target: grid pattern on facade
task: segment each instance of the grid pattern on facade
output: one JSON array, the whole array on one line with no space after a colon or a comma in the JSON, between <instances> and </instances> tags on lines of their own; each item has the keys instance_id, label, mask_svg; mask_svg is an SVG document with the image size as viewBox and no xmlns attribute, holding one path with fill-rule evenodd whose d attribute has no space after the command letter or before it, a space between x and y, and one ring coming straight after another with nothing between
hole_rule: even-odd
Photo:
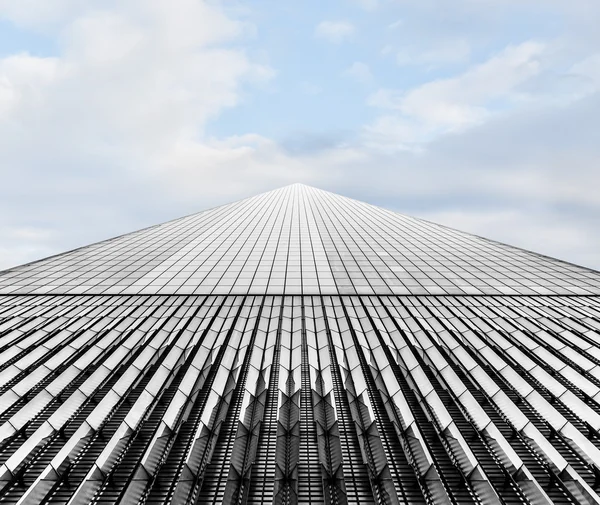
<instances>
[{"instance_id":1,"label":"grid pattern on facade","mask_svg":"<svg viewBox=\"0 0 600 505\"><path fill-rule=\"evenodd\" d=\"M201 503L388 503L415 504L522 503L599 503L600 473L600 301L599 297L525 296L151 296L18 295L0 297L0 503Z\"/></svg>"},{"instance_id":2,"label":"grid pattern on facade","mask_svg":"<svg viewBox=\"0 0 600 505\"><path fill-rule=\"evenodd\" d=\"M600 294L600 273L376 207L304 185L293 185L235 203L216 208L0 273L0 294L18 293L123 294L309 294Z\"/></svg>"},{"instance_id":3,"label":"grid pattern on facade","mask_svg":"<svg viewBox=\"0 0 600 505\"><path fill-rule=\"evenodd\" d=\"M202 505L395 504L600 504L600 273L301 185L294 185L0 273L0 504L99 504Z\"/></svg>"}]
</instances>

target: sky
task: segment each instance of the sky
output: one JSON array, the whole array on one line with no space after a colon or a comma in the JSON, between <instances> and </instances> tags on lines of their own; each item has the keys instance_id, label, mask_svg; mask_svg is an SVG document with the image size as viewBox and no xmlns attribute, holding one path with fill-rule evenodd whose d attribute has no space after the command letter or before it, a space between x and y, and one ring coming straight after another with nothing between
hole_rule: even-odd
<instances>
[{"instance_id":1,"label":"sky","mask_svg":"<svg viewBox=\"0 0 600 505\"><path fill-rule=\"evenodd\" d=\"M0 270L293 183L300 182L585 266L600 270L600 30L600 2L593 0L305 0L301 2L169 0L0 0Z\"/></svg>"}]
</instances>

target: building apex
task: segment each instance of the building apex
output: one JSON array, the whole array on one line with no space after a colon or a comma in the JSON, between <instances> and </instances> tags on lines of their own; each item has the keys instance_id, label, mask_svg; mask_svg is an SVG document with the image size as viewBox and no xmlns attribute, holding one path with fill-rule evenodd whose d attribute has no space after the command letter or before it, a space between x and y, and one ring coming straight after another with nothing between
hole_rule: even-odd
<instances>
[{"instance_id":1,"label":"building apex","mask_svg":"<svg viewBox=\"0 0 600 505\"><path fill-rule=\"evenodd\" d=\"M0 293L95 293L116 294L141 292L151 294L463 294L600 294L600 273L384 209L300 183L295 183L284 187L16 268L0 273Z\"/></svg>"}]
</instances>

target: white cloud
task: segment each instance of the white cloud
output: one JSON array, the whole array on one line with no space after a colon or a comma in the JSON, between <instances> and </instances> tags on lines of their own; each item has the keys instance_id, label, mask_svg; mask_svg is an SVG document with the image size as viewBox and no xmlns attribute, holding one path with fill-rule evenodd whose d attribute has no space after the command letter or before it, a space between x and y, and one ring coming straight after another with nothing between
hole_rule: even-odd
<instances>
[{"instance_id":1,"label":"white cloud","mask_svg":"<svg viewBox=\"0 0 600 505\"><path fill-rule=\"evenodd\" d=\"M334 44L339 44L345 41L355 33L355 28L353 24L347 21L323 21L316 26L315 30L315 34L318 38L322 38Z\"/></svg>"},{"instance_id":2,"label":"white cloud","mask_svg":"<svg viewBox=\"0 0 600 505\"><path fill-rule=\"evenodd\" d=\"M516 46L510 46L500 53L483 63L472 67L460 75L450 78L431 81L407 91L380 89L369 97L368 102L371 106L397 111L403 121L413 122L414 129L431 135L459 130L482 122L492 114L495 103L502 102L509 102L519 97L518 86L537 75L541 71L540 57L545 49L543 43L527 42Z\"/></svg>"},{"instance_id":3,"label":"white cloud","mask_svg":"<svg viewBox=\"0 0 600 505\"><path fill-rule=\"evenodd\" d=\"M0 191L0 212L16 220L15 207L19 208L26 227L45 226L38 220L51 217L71 227L72 237L61 248L70 247L94 240L93 227L83 225L83 221L115 223L114 213L135 201L135 194L143 187L152 192L159 188L180 187L180 181L172 179L172 167L163 161L172 153L178 154L182 145L197 147L187 149L196 153L207 142L203 132L207 121L240 102L246 85L271 78L272 70L252 61L243 49L233 44L247 33L245 23L228 17L212 3L199 0L122 0L110 9L89 4L89 8L64 2L60 17L52 20L61 42L59 55L49 59L24 53L0 58L0 174L7 183ZM42 19L21 9L17 3L5 2L0 5L0 13L22 23L42 23ZM38 16L44 14L45 3L28 0L27 4ZM41 237L32 250L42 250L55 238ZM71 204L80 206L77 217L67 210ZM127 220L122 219L117 230L126 231ZM14 228L16 223L10 222L4 227ZM16 257L4 250L6 257ZM97 199L102 193L104 204Z\"/></svg>"},{"instance_id":4,"label":"white cloud","mask_svg":"<svg viewBox=\"0 0 600 505\"><path fill-rule=\"evenodd\" d=\"M573 65L569 70L569 74L582 78L587 86L587 90L591 92L600 90L600 52L589 56Z\"/></svg>"},{"instance_id":5,"label":"white cloud","mask_svg":"<svg viewBox=\"0 0 600 505\"><path fill-rule=\"evenodd\" d=\"M433 67L445 64L450 64L467 62L471 54L471 47L469 42L463 38L453 38L438 40L435 45L425 49L421 49L409 46L401 48L396 54L396 60L399 65L404 66L411 65Z\"/></svg>"},{"instance_id":6,"label":"white cloud","mask_svg":"<svg viewBox=\"0 0 600 505\"><path fill-rule=\"evenodd\" d=\"M391 115L383 115L363 127L362 136L362 140L366 146L385 152L392 153L399 150L410 150L415 152L420 150L426 141L431 140L431 136L426 128L415 122L399 116Z\"/></svg>"},{"instance_id":7,"label":"white cloud","mask_svg":"<svg viewBox=\"0 0 600 505\"><path fill-rule=\"evenodd\" d=\"M316 84L308 81L303 81L299 83L300 90L301 92L306 95L313 96L318 95L322 93L322 88Z\"/></svg>"},{"instance_id":8,"label":"white cloud","mask_svg":"<svg viewBox=\"0 0 600 505\"><path fill-rule=\"evenodd\" d=\"M72 16L82 7L82 2L75 0L49 0L45 1L35 0L0 0L0 15L11 20L16 23L23 26L34 27L44 26L55 23L59 23ZM87 8L90 9L94 8L98 2L93 0L87 3Z\"/></svg>"},{"instance_id":9,"label":"white cloud","mask_svg":"<svg viewBox=\"0 0 600 505\"><path fill-rule=\"evenodd\" d=\"M219 10L202 1L178 0L170 2L128 0L111 10L90 10L66 22L61 31L65 51L57 58L37 58L26 55L6 58L0 61L3 103L10 88L13 104L19 95L36 92L41 102L31 132L48 125L47 135L66 127L75 138L85 136L88 141L95 136L99 142L109 139L124 149L130 149L133 141L141 149L153 149L156 145L181 135L195 135L202 130L205 122L225 108L235 105L240 100L240 87L244 81L269 77L269 70L251 62L242 50L216 46L219 42L232 40L243 32L242 24L228 18ZM12 111L23 119L24 110ZM27 100L22 107L30 107L31 101Z\"/></svg>"},{"instance_id":10,"label":"white cloud","mask_svg":"<svg viewBox=\"0 0 600 505\"><path fill-rule=\"evenodd\" d=\"M353 0L354 4L355 3L364 9L368 11L372 11L376 9L379 5L379 0Z\"/></svg>"},{"instance_id":11,"label":"white cloud","mask_svg":"<svg viewBox=\"0 0 600 505\"><path fill-rule=\"evenodd\" d=\"M361 83L370 83L373 79L373 75L369 67L365 62L356 61L346 69L344 73L346 75Z\"/></svg>"},{"instance_id":12,"label":"white cloud","mask_svg":"<svg viewBox=\"0 0 600 505\"><path fill-rule=\"evenodd\" d=\"M137 49L143 52L149 41L145 38L150 34L140 24L122 13L107 11L97 11L83 16L74 20L65 31L63 39L66 43L66 51L65 58L90 67L105 65L115 65L124 60L135 58Z\"/></svg>"},{"instance_id":13,"label":"white cloud","mask_svg":"<svg viewBox=\"0 0 600 505\"><path fill-rule=\"evenodd\" d=\"M0 125L8 121L19 107L29 109L43 105L45 91L58 77L62 69L59 60L55 58L44 58L36 57L26 54L18 54L0 59Z\"/></svg>"}]
</instances>

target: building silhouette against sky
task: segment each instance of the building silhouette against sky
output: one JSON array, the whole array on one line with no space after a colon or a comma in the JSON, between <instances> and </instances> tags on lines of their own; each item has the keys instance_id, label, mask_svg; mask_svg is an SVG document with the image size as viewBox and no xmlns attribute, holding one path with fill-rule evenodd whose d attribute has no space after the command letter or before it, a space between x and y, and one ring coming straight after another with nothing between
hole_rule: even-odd
<instances>
[{"instance_id":1,"label":"building silhouette against sky","mask_svg":"<svg viewBox=\"0 0 600 505\"><path fill-rule=\"evenodd\" d=\"M600 503L600 273L302 185L293 185L22 266L0 272L0 503L122 504L297 504L489 504Z\"/></svg>"}]
</instances>

